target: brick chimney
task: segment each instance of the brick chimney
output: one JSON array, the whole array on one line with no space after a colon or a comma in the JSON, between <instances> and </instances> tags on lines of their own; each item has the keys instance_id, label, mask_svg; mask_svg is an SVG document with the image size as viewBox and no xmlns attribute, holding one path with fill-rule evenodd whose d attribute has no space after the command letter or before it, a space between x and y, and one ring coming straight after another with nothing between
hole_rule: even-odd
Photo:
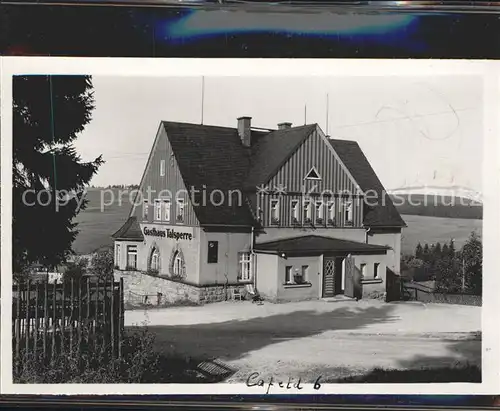
<instances>
[{"instance_id":1,"label":"brick chimney","mask_svg":"<svg viewBox=\"0 0 500 411\"><path fill-rule=\"evenodd\" d=\"M251 146L251 117L241 117L237 119L238 121L238 133L244 147L249 147Z\"/></svg>"},{"instance_id":2,"label":"brick chimney","mask_svg":"<svg viewBox=\"0 0 500 411\"><path fill-rule=\"evenodd\" d=\"M290 129L292 127L292 123L288 122L283 122L278 124L278 128L279 130Z\"/></svg>"}]
</instances>

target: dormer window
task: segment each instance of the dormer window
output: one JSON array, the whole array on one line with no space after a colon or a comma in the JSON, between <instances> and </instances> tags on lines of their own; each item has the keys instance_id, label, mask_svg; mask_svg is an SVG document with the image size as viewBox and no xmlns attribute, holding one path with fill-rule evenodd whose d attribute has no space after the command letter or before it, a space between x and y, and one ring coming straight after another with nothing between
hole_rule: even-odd
<instances>
[{"instance_id":1,"label":"dormer window","mask_svg":"<svg viewBox=\"0 0 500 411\"><path fill-rule=\"evenodd\" d=\"M271 225L275 225L279 224L279 200L275 199L271 199L273 200L270 200L270 211L271 221Z\"/></svg>"},{"instance_id":2,"label":"dormer window","mask_svg":"<svg viewBox=\"0 0 500 411\"><path fill-rule=\"evenodd\" d=\"M305 178L307 180L321 180L321 178L316 168L314 167L312 167L310 171L307 174Z\"/></svg>"}]
</instances>

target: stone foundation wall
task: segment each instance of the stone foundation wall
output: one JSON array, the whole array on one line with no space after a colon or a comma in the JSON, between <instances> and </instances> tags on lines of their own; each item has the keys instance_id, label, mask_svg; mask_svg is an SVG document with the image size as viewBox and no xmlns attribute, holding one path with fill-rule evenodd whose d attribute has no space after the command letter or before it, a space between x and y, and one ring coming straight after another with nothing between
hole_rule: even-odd
<instances>
[{"instance_id":1,"label":"stone foundation wall","mask_svg":"<svg viewBox=\"0 0 500 411\"><path fill-rule=\"evenodd\" d=\"M115 270L115 279L123 278L124 286L124 296L125 304L129 306L140 306L144 305L159 306L164 306L188 304L201 304L228 300L232 299L234 289L238 289L244 294L244 285L232 285L225 287L223 285L213 286L198 286L170 280L166 278L153 276L148 274L136 271L127 271Z\"/></svg>"}]
</instances>

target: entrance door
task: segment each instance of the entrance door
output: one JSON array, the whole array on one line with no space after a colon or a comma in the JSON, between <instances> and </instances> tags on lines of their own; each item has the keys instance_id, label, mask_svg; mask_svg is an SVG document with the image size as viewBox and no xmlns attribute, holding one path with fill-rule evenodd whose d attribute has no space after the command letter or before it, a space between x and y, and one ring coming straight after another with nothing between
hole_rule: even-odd
<instances>
[{"instance_id":1,"label":"entrance door","mask_svg":"<svg viewBox=\"0 0 500 411\"><path fill-rule=\"evenodd\" d=\"M333 297L335 294L335 258L327 257L324 258L323 273L323 284L322 297L324 298Z\"/></svg>"}]
</instances>

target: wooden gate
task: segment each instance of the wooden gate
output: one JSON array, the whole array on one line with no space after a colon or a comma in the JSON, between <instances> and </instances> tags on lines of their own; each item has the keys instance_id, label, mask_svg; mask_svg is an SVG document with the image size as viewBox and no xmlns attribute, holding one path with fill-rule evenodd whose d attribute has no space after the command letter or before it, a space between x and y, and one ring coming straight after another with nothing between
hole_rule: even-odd
<instances>
[{"instance_id":1,"label":"wooden gate","mask_svg":"<svg viewBox=\"0 0 500 411\"><path fill-rule=\"evenodd\" d=\"M326 258L325 256L323 267L323 286L322 295L324 298L333 297L335 294L335 258Z\"/></svg>"},{"instance_id":2,"label":"wooden gate","mask_svg":"<svg viewBox=\"0 0 500 411\"><path fill-rule=\"evenodd\" d=\"M354 258L350 255L345 258L345 288L344 295L351 298L355 298L355 290L354 283L355 271Z\"/></svg>"}]
</instances>

